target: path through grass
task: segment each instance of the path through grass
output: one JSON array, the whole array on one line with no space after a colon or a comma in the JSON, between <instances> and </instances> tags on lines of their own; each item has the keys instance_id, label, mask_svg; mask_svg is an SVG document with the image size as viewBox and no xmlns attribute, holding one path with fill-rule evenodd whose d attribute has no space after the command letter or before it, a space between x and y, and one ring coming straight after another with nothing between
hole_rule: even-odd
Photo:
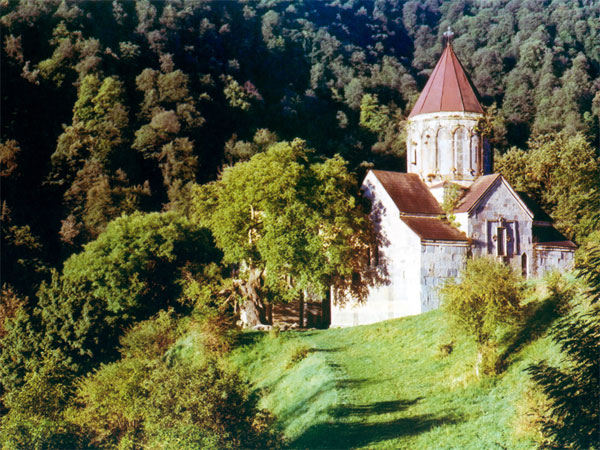
<instances>
[{"instance_id":1,"label":"path through grass","mask_svg":"<svg viewBox=\"0 0 600 450\"><path fill-rule=\"evenodd\" d=\"M475 351L473 345L465 341L455 341L451 355L442 358L439 350L440 344L450 342L441 311L354 328L282 333L277 337L259 333L246 333L244 344L234 352L233 360L263 394L262 406L274 412L290 447L297 448L458 448L462 449L503 448L534 448L532 441L518 439L514 433L515 407L526 386L525 367L538 358L549 356L550 342L544 338L520 345L519 356L511 359L508 371L496 379L474 380L472 368ZM305 356L298 360L298 354Z\"/></svg>"}]
</instances>

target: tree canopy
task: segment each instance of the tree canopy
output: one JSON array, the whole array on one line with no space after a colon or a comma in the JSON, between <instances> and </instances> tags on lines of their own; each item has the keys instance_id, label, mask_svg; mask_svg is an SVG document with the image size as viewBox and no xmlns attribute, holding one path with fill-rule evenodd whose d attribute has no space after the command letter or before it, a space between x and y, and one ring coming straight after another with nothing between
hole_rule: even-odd
<instances>
[{"instance_id":1,"label":"tree canopy","mask_svg":"<svg viewBox=\"0 0 600 450\"><path fill-rule=\"evenodd\" d=\"M353 291L360 295L364 289L356 278L368 276L363 267L370 238L370 228L365 208L355 194L356 179L348 172L345 162L339 156L319 160L301 139L290 142L279 142L245 162L226 168L216 182L197 187L193 190L190 218L209 227L214 235L217 246L223 251L224 262L236 265L238 272L247 282L246 298L260 305L265 302L284 301L298 298L306 290L325 296L331 285L342 293Z\"/></svg>"}]
</instances>

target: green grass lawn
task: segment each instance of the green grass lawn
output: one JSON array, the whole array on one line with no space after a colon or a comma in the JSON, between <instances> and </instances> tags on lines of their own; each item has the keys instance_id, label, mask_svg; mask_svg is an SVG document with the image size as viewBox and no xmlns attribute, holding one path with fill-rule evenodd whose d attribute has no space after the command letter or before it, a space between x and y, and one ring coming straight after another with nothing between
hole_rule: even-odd
<instances>
[{"instance_id":1,"label":"green grass lawn","mask_svg":"<svg viewBox=\"0 0 600 450\"><path fill-rule=\"evenodd\" d=\"M232 360L262 394L261 406L273 412L289 446L296 448L458 448L462 449L521 448L535 448L534 442L514 432L517 420L516 407L526 390L528 377L524 370L529 364L543 358L556 361L558 351L544 335L553 318L547 303L542 302L528 321L506 335L501 350L511 349L506 358L507 369L498 377L478 379L474 378L475 345L465 340L456 339L451 355L440 356L439 346L451 341L443 314L439 311L370 325L343 329L283 332L276 336L258 332L243 333L241 345L233 352Z\"/></svg>"}]
</instances>

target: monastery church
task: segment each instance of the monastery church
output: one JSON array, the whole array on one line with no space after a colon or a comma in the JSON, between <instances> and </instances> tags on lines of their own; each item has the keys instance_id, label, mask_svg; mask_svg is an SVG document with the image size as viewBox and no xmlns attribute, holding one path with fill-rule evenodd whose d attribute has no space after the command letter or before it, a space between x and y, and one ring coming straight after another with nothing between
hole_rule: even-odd
<instances>
[{"instance_id":1,"label":"monastery church","mask_svg":"<svg viewBox=\"0 0 600 450\"><path fill-rule=\"evenodd\" d=\"M408 117L407 130L407 173L369 170L362 184L363 195L372 201L371 219L379 236L378 243L373 250L372 263L385 274L387 284L371 288L367 301L360 304L330 305L329 318L331 327L360 325L425 312L440 307L438 289L445 280L459 274L467 258L490 255L512 266L526 277L536 277L551 269L566 270L572 267L575 245L553 228L550 217L522 193L516 192L501 175L493 173L491 150L476 129L478 122L484 115L474 88L452 48L450 32L445 48L425 87ZM453 209L454 225L446 220L441 206L445 192L463 192Z\"/></svg>"}]
</instances>

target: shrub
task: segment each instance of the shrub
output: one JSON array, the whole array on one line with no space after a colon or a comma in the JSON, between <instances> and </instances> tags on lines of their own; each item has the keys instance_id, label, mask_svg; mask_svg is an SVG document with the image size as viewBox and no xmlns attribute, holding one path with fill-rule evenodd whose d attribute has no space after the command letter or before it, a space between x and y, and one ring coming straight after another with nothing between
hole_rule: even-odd
<instances>
[{"instance_id":1,"label":"shrub","mask_svg":"<svg viewBox=\"0 0 600 450\"><path fill-rule=\"evenodd\" d=\"M600 434L600 363L598 359L600 352L600 312L597 308L584 314L575 313L561 320L553 330L552 339L560 345L564 358L563 365L559 367L551 366L546 362L541 362L528 368L537 389L545 395L549 404L549 413L540 419L542 432L546 439L554 446L587 449L597 445Z\"/></svg>"},{"instance_id":2,"label":"shrub","mask_svg":"<svg viewBox=\"0 0 600 450\"><path fill-rule=\"evenodd\" d=\"M50 282L42 285L38 293L38 308L26 318L18 317L2 342L2 352L0 356L0 382L10 389L23 383L24 372L37 369L40 354L45 351L61 353L75 375L82 375L100 364L117 358L118 341L123 329L139 320L143 320L168 307L182 307L179 303L181 288L179 281L183 267L199 267L218 257L218 252L214 249L209 232L172 213L160 213L143 214L137 213L130 216L124 216L110 223L98 239L86 245L82 253L71 256L65 263L61 274L54 273Z\"/></svg>"},{"instance_id":3,"label":"shrub","mask_svg":"<svg viewBox=\"0 0 600 450\"><path fill-rule=\"evenodd\" d=\"M257 408L257 397L251 395L248 385L238 374L228 369L219 354L203 348L204 340L199 341L200 350L194 352L193 356L172 350L180 328L170 312L161 312L156 317L135 326L121 339L123 360L102 367L79 382L73 406L66 415L79 428L81 433L90 437L90 444L97 446L128 446L163 447L169 443L175 448L234 447L263 446L273 437L268 430L272 420L265 427L265 416ZM187 332L196 335L194 323L188 323Z\"/></svg>"},{"instance_id":4,"label":"shrub","mask_svg":"<svg viewBox=\"0 0 600 450\"><path fill-rule=\"evenodd\" d=\"M451 326L456 330L474 338L478 348L477 362L475 368L478 377L482 368L485 373L491 374L497 371L495 354L496 350L495 342L501 325L514 322L520 315L520 303L523 296L524 288L521 280L510 267L489 258L479 258L468 261L459 281L451 279L444 284L440 291L443 300L442 306L449 319Z\"/></svg>"},{"instance_id":5,"label":"shrub","mask_svg":"<svg viewBox=\"0 0 600 450\"><path fill-rule=\"evenodd\" d=\"M27 373L22 386L7 393L3 399L8 409L8 413L0 420L0 448L30 448L34 449L45 448L71 448L80 446L81 440L77 433L77 429L64 419L62 412L72 393L72 380L69 370L57 356L48 356L43 359L44 363L39 371Z\"/></svg>"}]
</instances>

